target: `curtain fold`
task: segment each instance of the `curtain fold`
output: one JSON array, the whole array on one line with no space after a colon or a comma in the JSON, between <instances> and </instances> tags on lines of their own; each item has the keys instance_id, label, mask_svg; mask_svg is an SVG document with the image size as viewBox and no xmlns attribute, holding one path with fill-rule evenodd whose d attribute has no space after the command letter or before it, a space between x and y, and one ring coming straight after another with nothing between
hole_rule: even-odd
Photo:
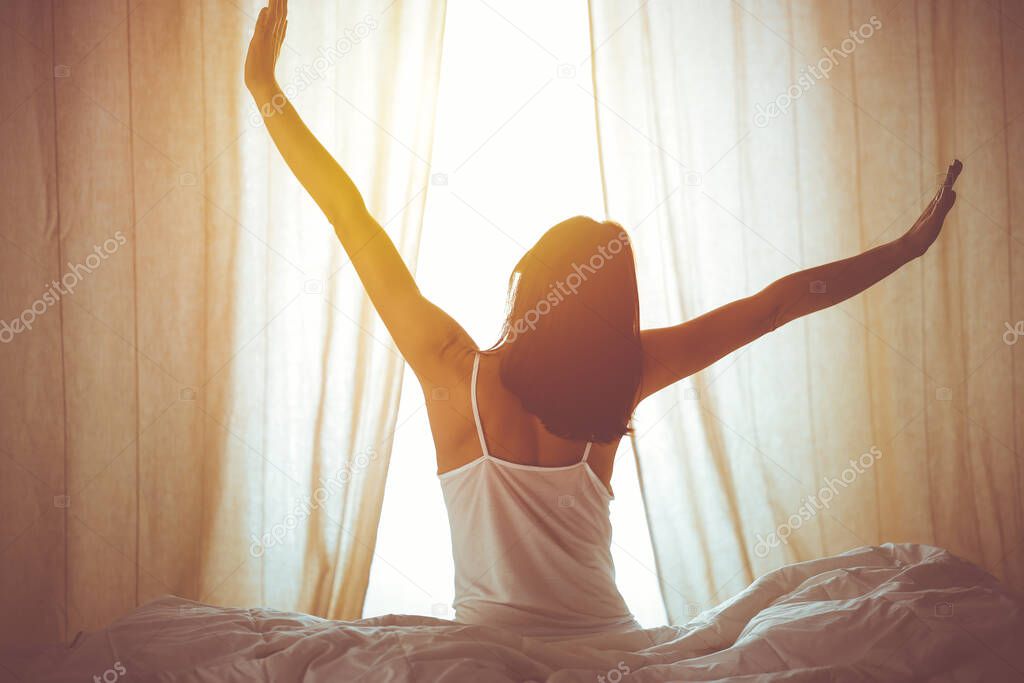
<instances>
[{"instance_id":1,"label":"curtain fold","mask_svg":"<svg viewBox=\"0 0 1024 683\"><path fill-rule=\"evenodd\" d=\"M291 174L261 128L239 141L246 191L263 200L241 204L237 218L250 254L233 276L238 299L254 298L254 306L236 307L233 340L255 338L210 382L226 412L215 428L228 443L218 476L220 501L211 512L207 534L212 548L233 544L232 553L209 553L204 566L204 587L221 602L282 604L332 618L359 618L369 574L400 393L403 363L328 224ZM310 127L338 157L409 264L414 267L425 200L445 5L366 2L324 6L316 12L293 9L278 79ZM238 505L230 488L246 481L245 507ZM239 349L238 343L223 345L216 366ZM259 556L235 571L243 556Z\"/></svg>"},{"instance_id":2,"label":"curtain fold","mask_svg":"<svg viewBox=\"0 0 1024 683\"><path fill-rule=\"evenodd\" d=\"M84 3L14 0L0 12L5 100L0 104L2 229L0 308L0 406L0 536L3 639L8 644L47 642L101 627L141 603L167 592L218 604L267 604L341 619L361 616L401 386L402 362L326 221L290 173L272 144L241 81L245 50L260 2L121 0ZM445 4L369 1L293 7L278 77L309 126L340 159L411 266L415 265L428 173Z\"/></svg>"},{"instance_id":3,"label":"curtain fold","mask_svg":"<svg viewBox=\"0 0 1024 683\"><path fill-rule=\"evenodd\" d=\"M1018 224L1024 177L1010 162L1024 151L1020 114L1024 112L1022 11L1013 3L850 0L836 3L764 0L623 3L591 0L595 100L609 217L630 228L636 242L644 326L673 325L761 288L789 272L858 253L900 235L923 209L953 157L965 161L956 208L933 249L860 297L786 326L644 403L636 416L635 450L669 619L678 624L734 593L770 568L864 545L893 541L937 544L978 563L1019 590L1024 588L1024 474L1019 453L1024 430L1024 374L1017 337L1024 326L1024 236Z\"/></svg>"}]
</instances>

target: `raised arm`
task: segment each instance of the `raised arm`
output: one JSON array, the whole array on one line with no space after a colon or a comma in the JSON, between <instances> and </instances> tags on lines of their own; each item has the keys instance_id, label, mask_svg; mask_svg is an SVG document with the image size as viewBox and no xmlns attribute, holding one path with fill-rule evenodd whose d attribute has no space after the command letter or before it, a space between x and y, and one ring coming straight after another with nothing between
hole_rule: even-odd
<instances>
[{"instance_id":1,"label":"raised arm","mask_svg":"<svg viewBox=\"0 0 1024 683\"><path fill-rule=\"evenodd\" d=\"M802 316L837 304L863 291L926 251L939 234L945 217L955 202L954 183L963 167L959 160L950 165L944 184L914 225L900 238L853 257L797 272L777 280L755 295L733 302L694 319L673 327L645 330L641 333L644 359L641 399L702 369L766 333Z\"/></svg>"},{"instance_id":2,"label":"raised arm","mask_svg":"<svg viewBox=\"0 0 1024 683\"><path fill-rule=\"evenodd\" d=\"M473 343L459 325L440 309L424 298L389 236L370 214L359 191L349 176L308 129L276 81L275 68L287 27L287 0L270 0L269 6L261 9L245 62L245 80L275 145L294 174L328 218L368 294L403 356L422 380L441 381L444 350Z\"/></svg>"}]
</instances>

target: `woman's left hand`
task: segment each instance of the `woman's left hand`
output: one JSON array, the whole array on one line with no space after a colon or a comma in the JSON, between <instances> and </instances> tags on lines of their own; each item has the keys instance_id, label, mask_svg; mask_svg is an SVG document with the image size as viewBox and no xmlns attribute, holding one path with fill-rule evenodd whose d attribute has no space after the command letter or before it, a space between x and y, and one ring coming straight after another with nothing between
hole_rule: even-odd
<instances>
[{"instance_id":1,"label":"woman's left hand","mask_svg":"<svg viewBox=\"0 0 1024 683\"><path fill-rule=\"evenodd\" d=\"M949 167L943 184L931 202L912 227L900 238L914 256L922 256L938 236L942 228L946 216L955 203L956 197L953 185L963 168L962 163L958 160L954 160Z\"/></svg>"}]
</instances>

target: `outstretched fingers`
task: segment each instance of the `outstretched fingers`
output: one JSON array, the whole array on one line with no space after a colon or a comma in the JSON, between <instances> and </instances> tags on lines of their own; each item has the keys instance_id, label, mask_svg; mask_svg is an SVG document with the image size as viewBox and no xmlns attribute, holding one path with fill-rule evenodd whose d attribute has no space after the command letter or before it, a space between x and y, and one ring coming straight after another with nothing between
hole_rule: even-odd
<instances>
[{"instance_id":1,"label":"outstretched fingers","mask_svg":"<svg viewBox=\"0 0 1024 683\"><path fill-rule=\"evenodd\" d=\"M287 17L287 0L270 0L270 8L276 23L283 23Z\"/></svg>"},{"instance_id":2,"label":"outstretched fingers","mask_svg":"<svg viewBox=\"0 0 1024 683\"><path fill-rule=\"evenodd\" d=\"M951 188L960 174L963 168L962 161L955 159L949 166L943 185Z\"/></svg>"},{"instance_id":3,"label":"outstretched fingers","mask_svg":"<svg viewBox=\"0 0 1024 683\"><path fill-rule=\"evenodd\" d=\"M954 183L959 176L963 168L963 163L955 159L950 165L944 182L939 195L935 210L944 216L951 209L955 202L956 198L956 194L953 188Z\"/></svg>"},{"instance_id":4,"label":"outstretched fingers","mask_svg":"<svg viewBox=\"0 0 1024 683\"><path fill-rule=\"evenodd\" d=\"M954 183L959 176L963 168L963 163L956 159L948 167L943 183L922 215L923 220L927 220L937 216L943 217L947 214L954 204L956 199L956 194L953 188Z\"/></svg>"},{"instance_id":5,"label":"outstretched fingers","mask_svg":"<svg viewBox=\"0 0 1024 683\"><path fill-rule=\"evenodd\" d=\"M261 10L259 22L263 23L263 29L265 33L271 40L270 46L273 51L273 55L275 62L279 55L285 32L287 11L287 3L282 0L269 0L268 6Z\"/></svg>"},{"instance_id":6,"label":"outstretched fingers","mask_svg":"<svg viewBox=\"0 0 1024 683\"><path fill-rule=\"evenodd\" d=\"M283 31L283 27L284 21L279 15L275 22L273 30L273 35L275 50L280 44Z\"/></svg>"}]
</instances>

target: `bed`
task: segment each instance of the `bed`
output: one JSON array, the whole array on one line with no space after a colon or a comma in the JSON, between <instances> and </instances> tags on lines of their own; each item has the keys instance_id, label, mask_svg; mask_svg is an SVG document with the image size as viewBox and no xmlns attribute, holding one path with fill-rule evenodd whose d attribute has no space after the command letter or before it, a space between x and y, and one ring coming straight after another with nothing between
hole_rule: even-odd
<instances>
[{"instance_id":1,"label":"bed","mask_svg":"<svg viewBox=\"0 0 1024 683\"><path fill-rule=\"evenodd\" d=\"M925 545L885 544L782 567L761 577L741 593L683 625L545 644L500 630L427 617L395 615L345 622L263 608L222 608L167 595L142 606L98 632L81 635L71 648L55 645L7 667L33 681L184 681L188 682L283 681L379 681L596 683L690 681L859 681L868 680L1005 681L1024 680L1024 602L986 572L940 548Z\"/></svg>"}]
</instances>

